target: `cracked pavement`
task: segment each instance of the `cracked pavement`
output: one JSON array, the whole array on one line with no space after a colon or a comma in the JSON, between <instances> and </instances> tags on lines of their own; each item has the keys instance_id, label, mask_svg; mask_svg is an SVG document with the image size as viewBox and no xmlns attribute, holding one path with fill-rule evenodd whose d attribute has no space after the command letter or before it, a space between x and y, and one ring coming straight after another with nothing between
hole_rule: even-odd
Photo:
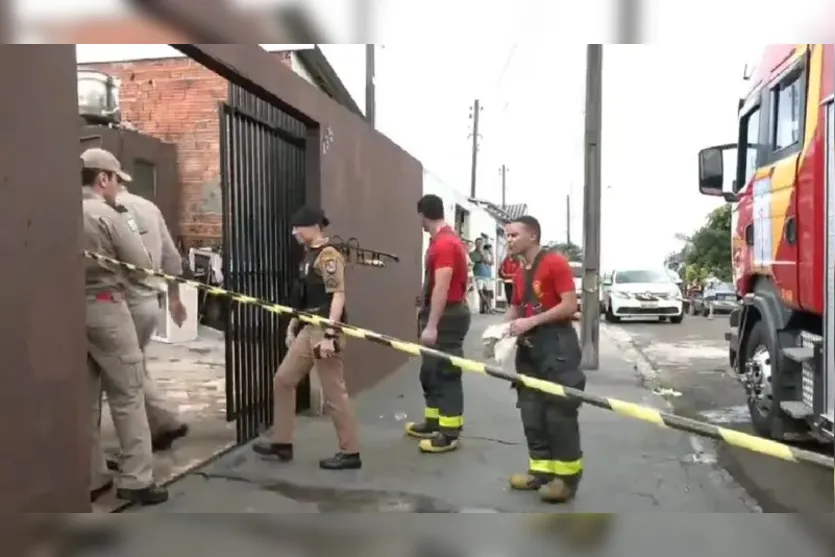
<instances>
[{"instance_id":1,"label":"cracked pavement","mask_svg":"<svg viewBox=\"0 0 835 557\"><path fill-rule=\"evenodd\" d=\"M728 328L727 316L717 316L712 320L697 316L688 316L678 325L649 322L626 322L616 325L606 325L607 333L625 350L632 350L648 383L675 396L666 397L675 413L751 433L750 417L743 389L728 373L728 354L724 334ZM702 461L716 463L744 487L765 513L802 513L805 521L817 525L817 530L835 537L835 527L831 516L834 506L832 472L810 465L789 463L703 439L691 438L691 443ZM832 448L805 443L802 448L831 453Z\"/></svg>"},{"instance_id":2,"label":"cracked pavement","mask_svg":"<svg viewBox=\"0 0 835 557\"><path fill-rule=\"evenodd\" d=\"M319 470L317 460L336 451L334 432L328 419L299 419L296 460L289 466L258 457L247 447L239 448L173 485L169 503L153 509L131 509L120 519L137 527L127 529L119 550L109 549L109 555L129 555L182 548L190 554L223 555L235 538L249 555L273 554L282 543L303 538L306 531L320 544L338 543L342 554L424 555L425 543L440 543L453 555L536 555L568 542L561 527L551 523L545 536L530 535L531 520L544 516L551 520L571 521L601 515L613 523L608 536L596 535L595 554L623 556L654 551L697 556L727 552L758 557L803 552L814 557L828 553L798 527L794 518L786 515L722 516L758 513L758 505L721 466L700 454L687 434L628 419L587 405L580 411L586 467L578 498L567 506L544 506L531 494L512 492L507 487L507 475L525 469L527 459L515 398L507 383L475 374L465 374L466 427L461 451L443 455L420 455L414 442L403 435L404 422L423 414L416 359L374 389L359 396L355 405L364 443L362 471L335 472ZM640 373L637 352L612 340L603 328L599 371L589 372L589 392L666 409L666 403ZM389 528L385 514L394 513L501 513L510 515L489 523L462 519L399 520ZM160 520L159 513L246 513L260 516L230 519L224 528L211 526L212 521L185 517ZM485 327L500 317L476 317L465 353L479 355L478 338ZM341 513L338 522L304 515ZM309 540L296 547L301 556L316 544ZM273 534L272 542L254 534L252 528Z\"/></svg>"}]
</instances>

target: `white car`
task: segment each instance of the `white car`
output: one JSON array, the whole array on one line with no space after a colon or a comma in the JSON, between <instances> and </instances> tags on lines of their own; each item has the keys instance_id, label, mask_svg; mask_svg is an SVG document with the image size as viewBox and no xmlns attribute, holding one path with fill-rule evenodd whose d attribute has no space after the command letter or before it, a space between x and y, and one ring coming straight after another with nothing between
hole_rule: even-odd
<instances>
[{"instance_id":1,"label":"white car","mask_svg":"<svg viewBox=\"0 0 835 557\"><path fill-rule=\"evenodd\" d=\"M614 272L610 281L604 283L605 288L604 307L605 317L608 322L617 323L623 318L657 318L661 320L668 320L672 323L681 323L684 314L681 294L677 285L663 269L633 269Z\"/></svg>"}]
</instances>

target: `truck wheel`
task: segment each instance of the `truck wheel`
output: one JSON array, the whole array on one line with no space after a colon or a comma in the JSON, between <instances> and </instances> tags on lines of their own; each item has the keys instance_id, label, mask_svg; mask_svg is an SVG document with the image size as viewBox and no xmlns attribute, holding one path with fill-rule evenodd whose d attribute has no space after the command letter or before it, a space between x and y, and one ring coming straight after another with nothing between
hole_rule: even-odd
<instances>
[{"instance_id":1,"label":"truck wheel","mask_svg":"<svg viewBox=\"0 0 835 557\"><path fill-rule=\"evenodd\" d=\"M611 302L606 309L605 314L605 318L607 322L612 323L618 323L622 320L612 312Z\"/></svg>"},{"instance_id":2,"label":"truck wheel","mask_svg":"<svg viewBox=\"0 0 835 557\"><path fill-rule=\"evenodd\" d=\"M776 432L782 431L781 422L786 419L780 407L780 389L773 389L773 383L777 381L779 370L777 366L776 349L773 345L766 325L764 321L757 321L750 332L746 345L742 365L749 369L745 372L750 375L752 388L756 391L749 395L748 404L754 430L763 437L774 438Z\"/></svg>"}]
</instances>

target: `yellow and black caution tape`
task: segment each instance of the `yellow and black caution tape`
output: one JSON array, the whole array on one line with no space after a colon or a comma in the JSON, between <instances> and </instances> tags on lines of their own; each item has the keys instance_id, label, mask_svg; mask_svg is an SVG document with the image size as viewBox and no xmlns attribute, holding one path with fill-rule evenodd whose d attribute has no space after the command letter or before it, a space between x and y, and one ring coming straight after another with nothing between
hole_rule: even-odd
<instances>
[{"instance_id":1,"label":"yellow and black caution tape","mask_svg":"<svg viewBox=\"0 0 835 557\"><path fill-rule=\"evenodd\" d=\"M572 399L628 417L652 423L661 427L678 430L725 442L730 445L786 461L798 463L803 462L830 469L835 469L835 458L745 433L696 420L663 412L633 403L592 394L526 375L506 373L498 367L461 357L453 356L437 350L300 311L245 295L156 271L145 269L96 253L85 251L84 256L98 261L122 267L130 271L181 283L205 291L209 294L226 297L241 304L253 305L273 313L294 317L302 322L322 328L332 328L352 337L380 344L408 354L429 356L444 359L463 371L483 374L556 396Z\"/></svg>"}]
</instances>

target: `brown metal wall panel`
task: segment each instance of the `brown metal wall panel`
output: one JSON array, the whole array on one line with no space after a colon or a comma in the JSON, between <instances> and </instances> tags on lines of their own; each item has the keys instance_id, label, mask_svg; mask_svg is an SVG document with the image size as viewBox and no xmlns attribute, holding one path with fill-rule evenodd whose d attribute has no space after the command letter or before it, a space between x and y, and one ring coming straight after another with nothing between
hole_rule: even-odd
<instances>
[{"instance_id":1,"label":"brown metal wall panel","mask_svg":"<svg viewBox=\"0 0 835 557\"><path fill-rule=\"evenodd\" d=\"M415 331L414 301L420 287L422 236L416 212L416 203L422 193L422 165L384 136L370 129L368 124L294 73L257 45L239 44L195 44L175 46L232 82L274 103L318 132L308 133L308 200L319 200L334 222L332 232L345 238L357 237L364 246L400 255L402 262L383 269L357 267L349 274L349 313L354 324L406 339L414 339ZM374 385L405 362L406 356L369 343L351 342L347 351L347 379L352 393Z\"/></svg>"},{"instance_id":2,"label":"brown metal wall panel","mask_svg":"<svg viewBox=\"0 0 835 557\"><path fill-rule=\"evenodd\" d=\"M0 443L4 454L0 462L0 512L88 512L89 447L86 424L88 419L81 232L75 57L74 45L7 45L0 49L0 74L4 83L0 91L0 199L0 254L5 272L0 290Z\"/></svg>"},{"instance_id":3,"label":"brown metal wall panel","mask_svg":"<svg viewBox=\"0 0 835 557\"><path fill-rule=\"evenodd\" d=\"M149 197L160 209L175 240L180 234L180 202L182 189L178 173L176 146L149 135L135 131L92 125L83 125L80 130L80 151L94 147L99 147L109 150L119 158L126 172L136 177L137 173L137 162L143 162L152 165L155 171L156 186L155 195ZM146 192L139 191L142 196Z\"/></svg>"},{"instance_id":4,"label":"brown metal wall panel","mask_svg":"<svg viewBox=\"0 0 835 557\"><path fill-rule=\"evenodd\" d=\"M422 232L415 206L422 193L422 165L381 134L374 131L363 121L328 98L323 98L318 112L325 135L333 135L326 153L322 154L322 204L332 221L332 232L344 238L357 237L362 246L399 255L402 260L383 269L355 265L348 272L351 323L406 340L415 340L415 297L420 293L421 279ZM397 369L407 359L404 355L378 345L356 341L349 343L347 352L349 366L346 380L352 393L366 389ZM415 389L420 388L415 377Z\"/></svg>"}]
</instances>

